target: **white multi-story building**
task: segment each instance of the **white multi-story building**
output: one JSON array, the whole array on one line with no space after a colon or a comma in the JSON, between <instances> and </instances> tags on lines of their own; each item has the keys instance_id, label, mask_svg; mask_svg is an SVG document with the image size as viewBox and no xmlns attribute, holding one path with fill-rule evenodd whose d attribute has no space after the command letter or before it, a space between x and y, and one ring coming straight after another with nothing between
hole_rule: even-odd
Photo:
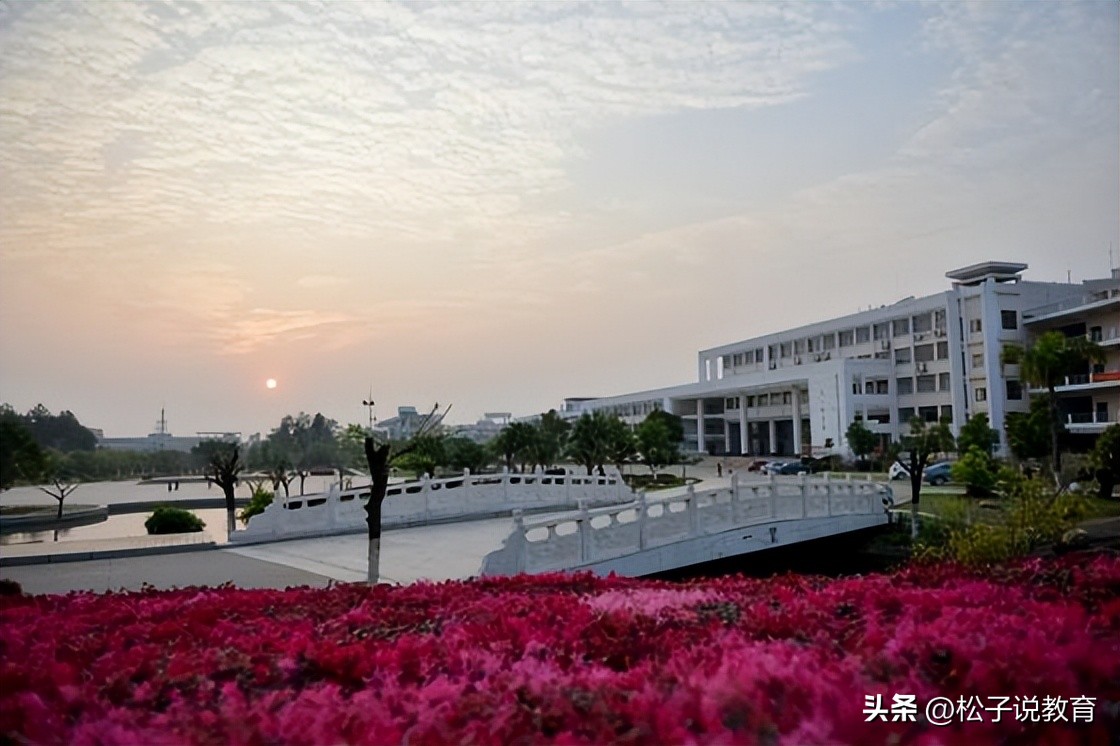
<instances>
[{"instance_id":1,"label":"white multi-story building","mask_svg":"<svg viewBox=\"0 0 1120 746\"><path fill-rule=\"evenodd\" d=\"M1004 419L1008 412L1028 410L1028 402L1016 368L1001 365L1000 352L1007 343L1025 344L1029 337L1025 316L1032 309L1079 301L1087 294L1107 292L1118 285L1116 278L1090 281L1080 284L1023 281L1021 276L1027 264L988 261L945 273L953 284L948 291L920 298L910 297L887 306L705 350L698 353L698 382L606 398L566 400L564 411L570 415L601 409L616 413L632 424L659 408L683 417L686 447L710 454L807 454L817 452L849 453L845 432L857 418L885 439L899 439L914 415L930 422L948 418L955 434L971 415L983 412L1001 436L1000 450L1007 453Z\"/></svg>"}]
</instances>

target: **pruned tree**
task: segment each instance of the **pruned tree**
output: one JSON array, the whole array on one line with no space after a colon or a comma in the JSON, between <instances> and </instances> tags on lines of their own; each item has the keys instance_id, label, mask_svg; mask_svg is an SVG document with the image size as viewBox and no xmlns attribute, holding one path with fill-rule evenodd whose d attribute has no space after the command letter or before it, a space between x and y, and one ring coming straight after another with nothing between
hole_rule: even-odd
<instances>
[{"instance_id":1,"label":"pruned tree","mask_svg":"<svg viewBox=\"0 0 1120 746\"><path fill-rule=\"evenodd\" d=\"M61 520L63 515L64 502L67 496L76 490L79 486L77 477L66 468L66 463L51 451L47 456L44 462L43 473L50 486L38 486L39 490L51 496L58 502L57 519Z\"/></svg>"},{"instance_id":2,"label":"pruned tree","mask_svg":"<svg viewBox=\"0 0 1120 746\"><path fill-rule=\"evenodd\" d=\"M909 452L908 465L911 487L911 537L916 539L918 527L918 508L924 470L929 463L931 456L953 450L955 446L948 419L935 423L928 423L915 416L910 422L910 432L902 437L901 445L904 450Z\"/></svg>"},{"instance_id":3,"label":"pruned tree","mask_svg":"<svg viewBox=\"0 0 1120 746\"><path fill-rule=\"evenodd\" d=\"M227 514L227 530L231 535L236 529L235 519L236 503L235 491L243 465L240 459L240 450L237 444L222 441L210 440L199 444L192 449L192 454L202 461L205 475L222 489L224 495Z\"/></svg>"},{"instance_id":4,"label":"pruned tree","mask_svg":"<svg viewBox=\"0 0 1120 746\"><path fill-rule=\"evenodd\" d=\"M618 470L621 475L625 464L637 457L638 453L637 441L634 431L620 419L614 418L611 423L608 433L607 447L610 461Z\"/></svg>"},{"instance_id":5,"label":"pruned tree","mask_svg":"<svg viewBox=\"0 0 1120 746\"><path fill-rule=\"evenodd\" d=\"M378 441L371 434L364 439L364 451L371 478L370 496L365 505L368 538L367 555L367 582L371 585L376 585L380 576L380 545L382 530L382 508L386 495L392 463L412 452L417 446L417 442L434 436L442 417L436 417L439 406L437 403L421 423L414 436L398 448L388 441Z\"/></svg>"},{"instance_id":6,"label":"pruned tree","mask_svg":"<svg viewBox=\"0 0 1120 746\"><path fill-rule=\"evenodd\" d=\"M656 475L658 469L676 462L679 457L677 450L677 442L673 440L668 424L662 418L652 417L647 417L638 426L635 433L636 449L641 462L649 468L652 475Z\"/></svg>"},{"instance_id":7,"label":"pruned tree","mask_svg":"<svg viewBox=\"0 0 1120 746\"><path fill-rule=\"evenodd\" d=\"M1001 364L1006 365L1019 365L1021 378L1030 385L1044 389L1049 412L1050 446L1051 465L1056 479L1060 473L1060 452L1059 445L1060 433L1064 431L1056 388L1067 376L1086 371L1091 362L1103 362L1105 358L1103 348L1083 336L1068 337L1056 330L1041 334L1030 347L1026 348L1016 345L1006 345L1001 354Z\"/></svg>"}]
</instances>

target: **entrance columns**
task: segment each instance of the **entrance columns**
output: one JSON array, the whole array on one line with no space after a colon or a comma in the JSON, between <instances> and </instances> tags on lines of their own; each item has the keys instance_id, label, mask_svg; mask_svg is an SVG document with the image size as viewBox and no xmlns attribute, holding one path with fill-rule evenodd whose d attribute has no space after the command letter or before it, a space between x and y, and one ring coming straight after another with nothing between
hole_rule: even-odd
<instances>
[{"instance_id":1,"label":"entrance columns","mask_svg":"<svg viewBox=\"0 0 1120 746\"><path fill-rule=\"evenodd\" d=\"M704 402L703 398L698 398L696 403L697 405L697 449L699 453L706 453L705 427L704 420Z\"/></svg>"},{"instance_id":2,"label":"entrance columns","mask_svg":"<svg viewBox=\"0 0 1120 746\"><path fill-rule=\"evenodd\" d=\"M747 455L749 452L747 414L747 408L746 404L747 398L745 392L740 392L740 414L739 419L740 441L740 447L741 455Z\"/></svg>"},{"instance_id":3,"label":"entrance columns","mask_svg":"<svg viewBox=\"0 0 1120 746\"><path fill-rule=\"evenodd\" d=\"M794 455L800 457L802 453L801 402L800 398L801 394L799 387L794 387L792 391L793 441Z\"/></svg>"}]
</instances>

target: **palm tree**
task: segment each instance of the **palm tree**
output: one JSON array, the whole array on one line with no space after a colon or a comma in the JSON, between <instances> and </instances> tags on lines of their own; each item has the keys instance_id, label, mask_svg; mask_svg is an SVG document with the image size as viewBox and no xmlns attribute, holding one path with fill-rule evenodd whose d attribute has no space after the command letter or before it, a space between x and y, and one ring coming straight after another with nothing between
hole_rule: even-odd
<instances>
[{"instance_id":1,"label":"palm tree","mask_svg":"<svg viewBox=\"0 0 1120 746\"><path fill-rule=\"evenodd\" d=\"M582 414L572 428L568 441L569 455L578 463L585 467L588 475L593 474L596 467L602 471L602 467L610 458L611 429L611 417L600 411Z\"/></svg>"},{"instance_id":2,"label":"palm tree","mask_svg":"<svg viewBox=\"0 0 1120 746\"><path fill-rule=\"evenodd\" d=\"M1028 349L1015 345L1005 345L1001 355L1001 363L1005 365L1019 365L1021 378L1033 387L1045 388L1050 420L1051 446L1051 461L1056 479L1060 470L1059 436L1063 429L1056 389L1067 376L1083 371L1091 362L1103 362L1105 356L1102 348L1084 336L1068 337L1057 331L1043 333Z\"/></svg>"}]
</instances>

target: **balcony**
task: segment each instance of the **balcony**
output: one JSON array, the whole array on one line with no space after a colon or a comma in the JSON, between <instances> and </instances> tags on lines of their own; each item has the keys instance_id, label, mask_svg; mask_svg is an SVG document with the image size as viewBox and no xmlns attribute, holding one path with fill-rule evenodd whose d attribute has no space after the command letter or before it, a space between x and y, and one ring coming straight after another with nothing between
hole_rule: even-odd
<instances>
[{"instance_id":1,"label":"balcony","mask_svg":"<svg viewBox=\"0 0 1120 746\"><path fill-rule=\"evenodd\" d=\"M1093 390L1120 386L1120 371L1107 371L1097 373L1066 376L1056 387L1056 393ZM1031 392L1040 392L1046 390L1042 388L1032 388Z\"/></svg>"},{"instance_id":2,"label":"balcony","mask_svg":"<svg viewBox=\"0 0 1120 746\"><path fill-rule=\"evenodd\" d=\"M1110 426L1118 423L1116 415L1109 417L1107 413L1097 412L1085 412L1083 413L1071 413L1066 416L1066 423L1067 430L1073 433L1100 433Z\"/></svg>"},{"instance_id":3,"label":"balcony","mask_svg":"<svg viewBox=\"0 0 1120 746\"><path fill-rule=\"evenodd\" d=\"M1036 308L1023 311L1022 315L1024 323L1033 323L1047 317L1054 317L1077 311L1107 307L1112 302L1120 300L1120 288L1109 288L1097 292Z\"/></svg>"}]
</instances>

